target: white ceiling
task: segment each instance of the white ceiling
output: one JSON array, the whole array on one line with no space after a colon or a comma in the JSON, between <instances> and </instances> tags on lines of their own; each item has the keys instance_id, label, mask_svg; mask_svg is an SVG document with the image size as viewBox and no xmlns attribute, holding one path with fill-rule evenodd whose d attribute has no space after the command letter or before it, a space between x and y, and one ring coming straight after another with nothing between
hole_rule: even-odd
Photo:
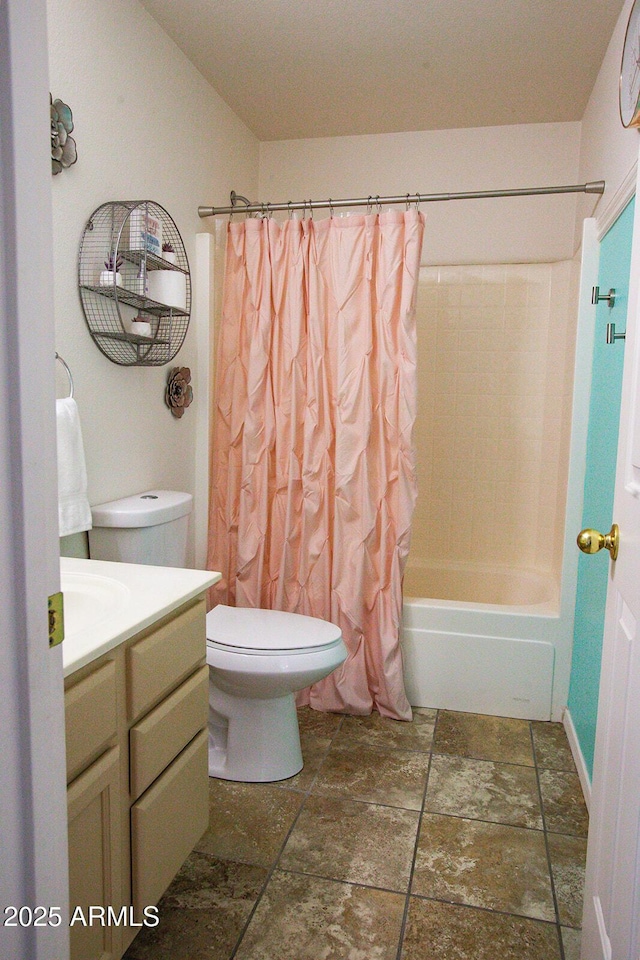
<instances>
[{"instance_id":1,"label":"white ceiling","mask_svg":"<svg viewBox=\"0 0 640 960\"><path fill-rule=\"evenodd\" d=\"M509 124L580 120L624 0L140 0L146 8L259 140L272 140Z\"/></svg>"}]
</instances>

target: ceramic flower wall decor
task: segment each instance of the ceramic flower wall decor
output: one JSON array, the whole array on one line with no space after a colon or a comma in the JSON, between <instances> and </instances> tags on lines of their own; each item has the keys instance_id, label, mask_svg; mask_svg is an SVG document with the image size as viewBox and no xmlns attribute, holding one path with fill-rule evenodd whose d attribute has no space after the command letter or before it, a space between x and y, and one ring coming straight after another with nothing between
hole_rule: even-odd
<instances>
[{"instance_id":1,"label":"ceramic flower wall decor","mask_svg":"<svg viewBox=\"0 0 640 960\"><path fill-rule=\"evenodd\" d=\"M52 172L54 176L77 161L77 153L75 140L70 135L74 128L72 112L68 105L58 99L54 101L50 93L51 150L52 158Z\"/></svg>"},{"instance_id":2,"label":"ceramic flower wall decor","mask_svg":"<svg viewBox=\"0 0 640 960\"><path fill-rule=\"evenodd\" d=\"M183 416L185 410L191 403L193 399L193 391L190 385L191 375L190 369L186 367L175 367L169 372L167 385L165 395L165 400L171 411L174 417L179 418Z\"/></svg>"}]
</instances>

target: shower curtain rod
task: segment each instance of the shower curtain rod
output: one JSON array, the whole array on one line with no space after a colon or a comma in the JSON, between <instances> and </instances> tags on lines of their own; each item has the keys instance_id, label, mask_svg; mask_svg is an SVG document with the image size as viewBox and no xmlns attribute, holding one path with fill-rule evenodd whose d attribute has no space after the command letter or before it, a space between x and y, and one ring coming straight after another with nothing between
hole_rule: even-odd
<instances>
[{"instance_id":1,"label":"shower curtain rod","mask_svg":"<svg viewBox=\"0 0 640 960\"><path fill-rule=\"evenodd\" d=\"M404 203L408 205L453 200L532 196L556 194L577 193L602 194L605 188L605 182L601 180L582 184L499 190L433 194L406 194L402 196L370 196L366 198L291 201L276 203L251 202L232 191L230 197L231 205L226 207L199 206L198 213L201 218L238 213L255 213L266 215L276 211L294 212L298 210L331 209L360 206L377 207L383 205Z\"/></svg>"}]
</instances>

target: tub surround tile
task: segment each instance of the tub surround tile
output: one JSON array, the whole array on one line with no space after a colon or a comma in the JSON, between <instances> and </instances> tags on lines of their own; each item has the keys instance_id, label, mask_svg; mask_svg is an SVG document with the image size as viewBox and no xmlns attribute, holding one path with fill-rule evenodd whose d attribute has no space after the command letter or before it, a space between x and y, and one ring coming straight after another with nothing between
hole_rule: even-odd
<instances>
[{"instance_id":1,"label":"tub surround tile","mask_svg":"<svg viewBox=\"0 0 640 960\"><path fill-rule=\"evenodd\" d=\"M543 769L540 773L540 784L546 827L550 832L567 834L586 838L588 830L588 813L578 776L574 773Z\"/></svg>"},{"instance_id":2,"label":"tub surround tile","mask_svg":"<svg viewBox=\"0 0 640 960\"><path fill-rule=\"evenodd\" d=\"M285 870L318 875L326 878L377 887L407 893L420 815L415 811L345 800L314 796L309 796L306 801L279 861L279 867Z\"/></svg>"},{"instance_id":3,"label":"tub surround tile","mask_svg":"<svg viewBox=\"0 0 640 960\"><path fill-rule=\"evenodd\" d=\"M235 956L236 960L357 960L396 960L406 897L394 893L278 871L272 876Z\"/></svg>"},{"instance_id":4,"label":"tub surround tile","mask_svg":"<svg viewBox=\"0 0 640 960\"><path fill-rule=\"evenodd\" d=\"M549 495L545 472L562 462L561 436L552 428L571 377L565 363L554 365L551 359L564 348L571 315L568 277L573 267L569 263L536 265L535 273L514 264L496 266L489 272L472 264L439 274L432 284L425 282L421 268L416 313L419 361L425 372L421 382L415 433L418 449L430 444L435 452L430 472L420 471L418 503L423 511L423 520L412 533L412 555L438 562L456 560L501 564L507 558L522 563L522 543L535 542L539 529L553 529L556 498ZM460 540L453 537L446 543L429 535L443 518L442 504L430 496L429 480L434 471L453 491L448 503L448 520L469 514ZM468 498L456 481L462 468L467 475L484 477L485 498ZM510 485L508 498L502 496L501 477L517 477L525 469L526 484ZM452 438L484 440L466 455L460 455ZM553 539L544 545L540 559L543 567L553 560ZM487 463L487 447L498 451L499 471ZM516 332L516 337L487 337L498 329ZM493 536L482 536L482 528L491 527Z\"/></svg>"},{"instance_id":5,"label":"tub surround tile","mask_svg":"<svg viewBox=\"0 0 640 960\"><path fill-rule=\"evenodd\" d=\"M431 750L437 711L425 708L413 708L413 718L411 722L401 721L383 717L377 711L366 717L345 716L336 739L337 746L356 742L386 749L396 749L412 751L427 752Z\"/></svg>"},{"instance_id":6,"label":"tub surround tile","mask_svg":"<svg viewBox=\"0 0 640 960\"><path fill-rule=\"evenodd\" d=\"M429 762L429 754L396 750L382 750L357 742L339 745L334 743L322 764L314 785L314 793L319 795L358 800L415 810L421 809Z\"/></svg>"},{"instance_id":7,"label":"tub surround tile","mask_svg":"<svg viewBox=\"0 0 640 960\"><path fill-rule=\"evenodd\" d=\"M272 784L248 784L209 778L209 828L196 847L199 852L223 859L269 866L274 862L301 807L304 796L297 792L282 789Z\"/></svg>"},{"instance_id":8,"label":"tub surround tile","mask_svg":"<svg viewBox=\"0 0 640 960\"><path fill-rule=\"evenodd\" d=\"M142 928L126 953L125 960L228 960L241 934L268 876L268 871L261 867L218 860L195 852L189 857L158 905L160 922L157 927Z\"/></svg>"},{"instance_id":9,"label":"tub surround tile","mask_svg":"<svg viewBox=\"0 0 640 960\"><path fill-rule=\"evenodd\" d=\"M579 928L582 921L587 842L584 838L549 833L548 838L549 852L560 921L565 926Z\"/></svg>"},{"instance_id":10,"label":"tub surround tile","mask_svg":"<svg viewBox=\"0 0 640 960\"><path fill-rule=\"evenodd\" d=\"M528 721L523 720L441 710L438 716L433 748L434 753L461 756L472 758L533 766L534 762Z\"/></svg>"},{"instance_id":11,"label":"tub surround tile","mask_svg":"<svg viewBox=\"0 0 640 960\"><path fill-rule=\"evenodd\" d=\"M564 727L561 723L541 721L535 721L531 724L536 762L538 767L570 772L576 772L575 764Z\"/></svg>"},{"instance_id":12,"label":"tub surround tile","mask_svg":"<svg viewBox=\"0 0 640 960\"><path fill-rule=\"evenodd\" d=\"M542 829L542 823L536 775L534 768L454 756L433 756L425 802L425 811L538 829Z\"/></svg>"},{"instance_id":13,"label":"tub surround tile","mask_svg":"<svg viewBox=\"0 0 640 960\"><path fill-rule=\"evenodd\" d=\"M530 917L538 920L555 921L555 915L544 836L540 831L453 817L425 814L422 821L412 884L412 894Z\"/></svg>"},{"instance_id":14,"label":"tub surround tile","mask_svg":"<svg viewBox=\"0 0 640 960\"><path fill-rule=\"evenodd\" d=\"M402 953L402 960L498 960L560 960L561 956L558 935L555 925L539 921L450 904L424 900L412 897L410 905Z\"/></svg>"}]
</instances>

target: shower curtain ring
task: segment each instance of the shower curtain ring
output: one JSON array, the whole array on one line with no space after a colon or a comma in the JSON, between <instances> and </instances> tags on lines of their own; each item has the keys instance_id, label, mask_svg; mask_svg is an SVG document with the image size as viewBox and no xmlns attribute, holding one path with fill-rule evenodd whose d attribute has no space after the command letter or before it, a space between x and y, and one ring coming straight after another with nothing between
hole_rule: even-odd
<instances>
[{"instance_id":1,"label":"shower curtain ring","mask_svg":"<svg viewBox=\"0 0 640 960\"><path fill-rule=\"evenodd\" d=\"M418 193L416 193L416 198L415 202L416 206L416 211L419 211L420 198L420 194Z\"/></svg>"},{"instance_id":2,"label":"shower curtain ring","mask_svg":"<svg viewBox=\"0 0 640 960\"><path fill-rule=\"evenodd\" d=\"M309 202L309 216L310 220L313 220L313 210L312 199L310 199Z\"/></svg>"},{"instance_id":3,"label":"shower curtain ring","mask_svg":"<svg viewBox=\"0 0 640 960\"><path fill-rule=\"evenodd\" d=\"M370 215L372 211L372 195L369 195L366 210L367 215Z\"/></svg>"},{"instance_id":4,"label":"shower curtain ring","mask_svg":"<svg viewBox=\"0 0 640 960\"><path fill-rule=\"evenodd\" d=\"M287 204L288 214L288 219L291 220L292 218L292 210L291 206L292 202L290 199Z\"/></svg>"},{"instance_id":5,"label":"shower curtain ring","mask_svg":"<svg viewBox=\"0 0 640 960\"><path fill-rule=\"evenodd\" d=\"M329 202L330 218L333 218L334 214L334 210L332 200L333 199L329 198Z\"/></svg>"},{"instance_id":6,"label":"shower curtain ring","mask_svg":"<svg viewBox=\"0 0 640 960\"><path fill-rule=\"evenodd\" d=\"M382 211L382 205L380 201L380 195L376 195L376 202L377 214L379 215Z\"/></svg>"}]
</instances>

